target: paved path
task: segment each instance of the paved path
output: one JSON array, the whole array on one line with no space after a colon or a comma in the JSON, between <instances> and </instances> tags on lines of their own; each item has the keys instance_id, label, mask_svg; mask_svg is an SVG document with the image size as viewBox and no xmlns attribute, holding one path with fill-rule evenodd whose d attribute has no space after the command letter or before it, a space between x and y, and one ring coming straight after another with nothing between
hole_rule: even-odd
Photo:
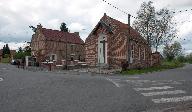
<instances>
[{"instance_id":1,"label":"paved path","mask_svg":"<svg viewBox=\"0 0 192 112\"><path fill-rule=\"evenodd\" d=\"M182 68L142 75L122 76L93 75L85 73L80 73L76 74L68 72L69 73L40 72L42 71L35 72L19 69L13 66L4 64L0 64L0 112L180 112L184 111L188 112L192 111L192 110L189 110L192 105L192 65L188 65Z\"/></svg>"}]
</instances>

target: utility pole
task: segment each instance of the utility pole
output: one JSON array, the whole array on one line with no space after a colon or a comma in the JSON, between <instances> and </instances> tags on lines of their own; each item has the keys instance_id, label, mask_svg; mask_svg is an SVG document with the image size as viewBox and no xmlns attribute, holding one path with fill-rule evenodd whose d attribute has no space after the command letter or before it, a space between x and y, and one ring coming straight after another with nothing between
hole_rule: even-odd
<instances>
[{"instance_id":1,"label":"utility pole","mask_svg":"<svg viewBox=\"0 0 192 112\"><path fill-rule=\"evenodd\" d=\"M130 32L130 19L131 15L129 13L128 16L128 30L127 43L128 57L127 62L128 60L128 64L130 67L130 52L131 54L130 50L131 52L130 47L130 35L131 37Z\"/></svg>"}]
</instances>

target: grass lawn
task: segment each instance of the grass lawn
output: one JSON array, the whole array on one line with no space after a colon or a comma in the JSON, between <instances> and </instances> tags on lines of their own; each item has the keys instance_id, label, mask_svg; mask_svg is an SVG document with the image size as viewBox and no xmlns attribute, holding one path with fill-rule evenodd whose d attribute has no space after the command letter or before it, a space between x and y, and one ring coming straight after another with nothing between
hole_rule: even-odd
<instances>
[{"instance_id":1,"label":"grass lawn","mask_svg":"<svg viewBox=\"0 0 192 112\"><path fill-rule=\"evenodd\" d=\"M2 58L1 63L9 63L9 58Z\"/></svg>"},{"instance_id":2,"label":"grass lawn","mask_svg":"<svg viewBox=\"0 0 192 112\"><path fill-rule=\"evenodd\" d=\"M165 70L168 69L172 69L180 67L183 67L185 65L183 63L176 61L163 61L161 65L159 66L147 68L141 69L140 70L138 69L129 70L121 72L121 74L125 75L129 75L140 74L152 72Z\"/></svg>"}]
</instances>

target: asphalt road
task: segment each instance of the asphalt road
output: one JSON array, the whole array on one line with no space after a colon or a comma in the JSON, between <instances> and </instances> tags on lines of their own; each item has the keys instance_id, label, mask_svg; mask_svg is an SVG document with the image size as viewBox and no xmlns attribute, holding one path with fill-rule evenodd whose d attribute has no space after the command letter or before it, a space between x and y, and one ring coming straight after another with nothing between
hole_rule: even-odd
<instances>
[{"instance_id":1,"label":"asphalt road","mask_svg":"<svg viewBox=\"0 0 192 112\"><path fill-rule=\"evenodd\" d=\"M180 112L185 110L187 112L191 112L192 102L192 65L188 65L182 68L169 70L165 71L142 75L122 76L91 75L86 73L80 73L80 75L75 75L71 73L65 74L61 73L39 72L35 72L19 69L14 66L4 64L0 64L0 112L172 112L176 111Z\"/></svg>"}]
</instances>

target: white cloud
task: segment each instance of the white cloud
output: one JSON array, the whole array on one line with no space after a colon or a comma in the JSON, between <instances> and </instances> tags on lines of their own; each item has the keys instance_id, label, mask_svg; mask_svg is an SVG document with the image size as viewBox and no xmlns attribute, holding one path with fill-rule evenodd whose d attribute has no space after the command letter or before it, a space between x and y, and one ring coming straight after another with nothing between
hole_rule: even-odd
<instances>
[{"instance_id":1,"label":"white cloud","mask_svg":"<svg viewBox=\"0 0 192 112\"><path fill-rule=\"evenodd\" d=\"M8 44L8 45L11 51L12 50L18 50L19 46L20 47L24 48L26 45L26 43L24 42L19 43L11 42L9 43ZM8 43L0 42L0 48L4 48L2 47Z\"/></svg>"},{"instance_id":2,"label":"white cloud","mask_svg":"<svg viewBox=\"0 0 192 112\"><path fill-rule=\"evenodd\" d=\"M14 42L21 43L24 41L30 41L32 33L28 26L31 25L35 26L40 23L45 27L51 29L59 29L60 24L64 21L72 32L79 31L82 39L84 40L95 26L99 20L103 15L105 13L110 16L123 22L127 23L127 16L107 4L101 0L42 0L26 0L10 0L1 0L0 3L1 8L0 13L0 40L10 43L10 46L13 46L13 48L17 48L19 44L13 44ZM192 5L192 0L181 0L183 1L177 0L152 0L156 8L160 8L167 7L170 9L182 10L180 9L190 8ZM124 0L106 0L125 11L126 11L136 17L136 13L140 6L143 1L150 1L148 0L128 0L130 1ZM192 27L192 22L187 22L179 27L180 34L179 34L181 38L185 38L189 31L191 32ZM189 19L189 13L177 17L175 18L179 21ZM81 30L85 28L87 30ZM191 16L190 20L192 20Z\"/></svg>"},{"instance_id":3,"label":"white cloud","mask_svg":"<svg viewBox=\"0 0 192 112\"><path fill-rule=\"evenodd\" d=\"M74 32L78 32L79 31L84 30L85 27L79 23L72 23L69 25L69 29Z\"/></svg>"}]
</instances>

